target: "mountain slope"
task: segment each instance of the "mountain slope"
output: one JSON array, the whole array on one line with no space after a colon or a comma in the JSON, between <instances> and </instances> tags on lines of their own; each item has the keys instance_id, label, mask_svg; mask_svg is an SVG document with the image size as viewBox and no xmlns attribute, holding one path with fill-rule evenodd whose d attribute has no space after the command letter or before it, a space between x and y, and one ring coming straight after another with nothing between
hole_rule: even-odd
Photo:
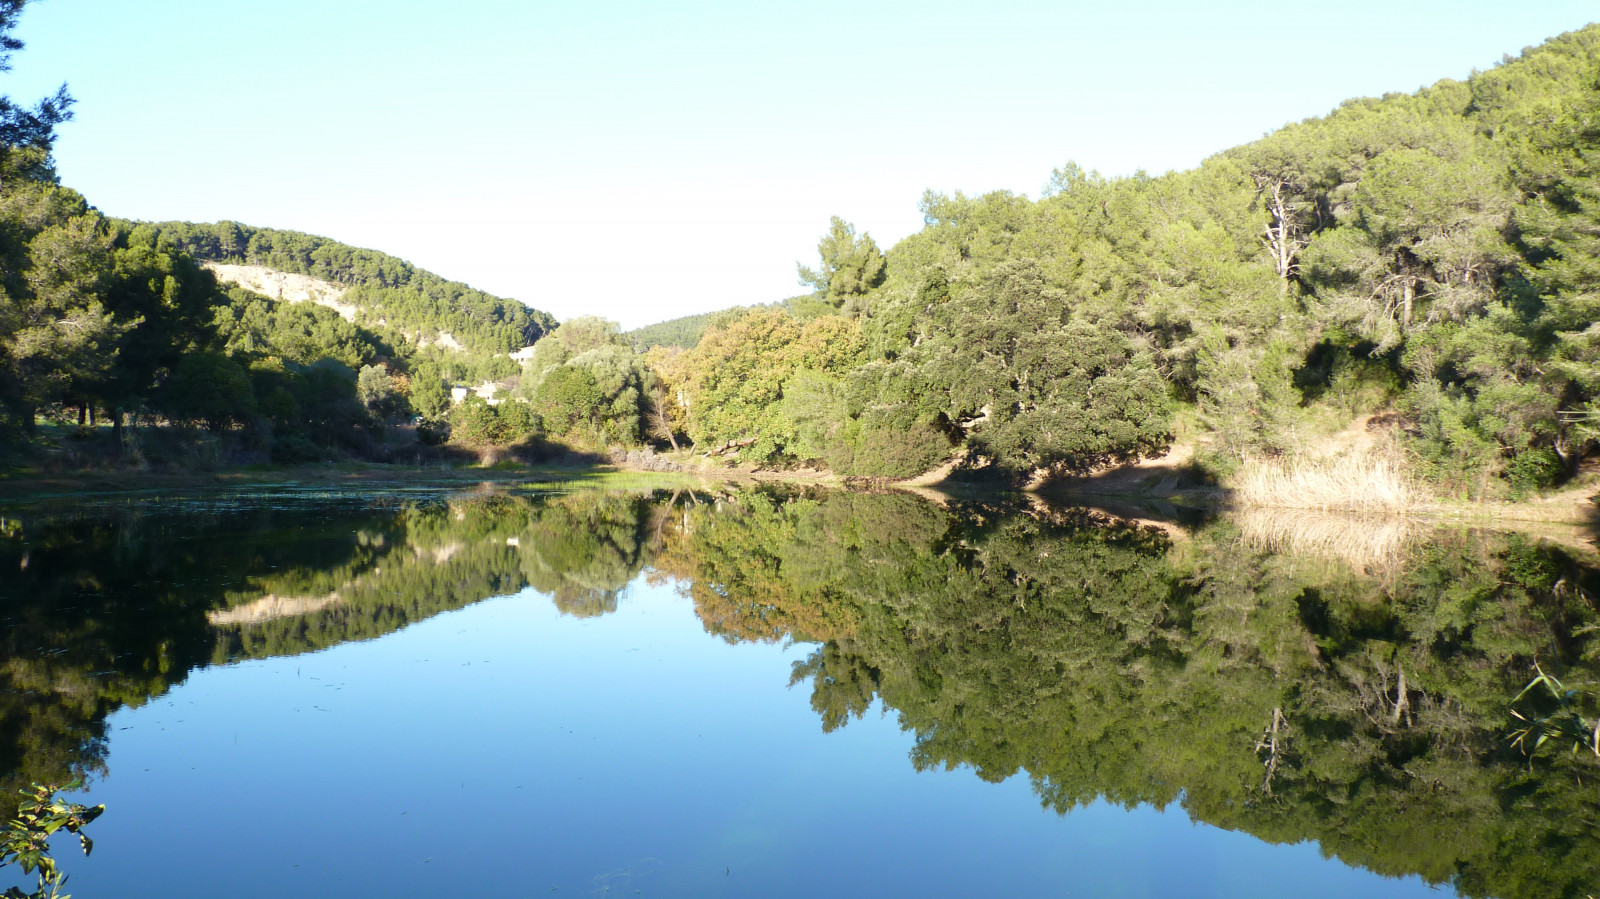
<instances>
[{"instance_id":1,"label":"mountain slope","mask_svg":"<svg viewBox=\"0 0 1600 899\"><path fill-rule=\"evenodd\" d=\"M798 320L804 321L833 312L833 307L817 295L799 295L774 303L742 306L685 316L643 326L627 332L623 335L640 353L656 346L664 346L691 349L697 346L706 331L750 311L764 309L781 309Z\"/></svg>"},{"instance_id":2,"label":"mountain slope","mask_svg":"<svg viewBox=\"0 0 1600 899\"><path fill-rule=\"evenodd\" d=\"M323 280L344 288L338 303L356 309L353 320L370 327L387 329L412 344L438 343L444 333L472 355L508 354L531 344L556 326L555 317L514 300L497 297L459 282L450 281L385 253L345 245L328 238L291 231L252 227L227 221L210 224L171 222L146 224L199 261L221 265L250 266Z\"/></svg>"},{"instance_id":3,"label":"mountain slope","mask_svg":"<svg viewBox=\"0 0 1600 899\"><path fill-rule=\"evenodd\" d=\"M702 335L720 313L710 312L681 317L644 326L625 333L625 337L641 353L655 346L667 346L691 349L698 344Z\"/></svg>"},{"instance_id":4,"label":"mountain slope","mask_svg":"<svg viewBox=\"0 0 1600 899\"><path fill-rule=\"evenodd\" d=\"M661 377L678 385L684 430L701 447L740 447L740 461L763 465L820 461L844 475L897 476L965 449L970 467L1023 482L1041 472L1068 474L1159 452L1179 426L1206 447L1195 462L1224 477L1251 460L1292 456L1365 414L1390 423L1395 443L1416 476L1443 495L1501 499L1567 482L1600 445L1600 25L1560 36L1463 81L1447 79L1413 93L1350 100L1333 111L1212 156L1188 171L1110 178L1067 163L1037 201L1002 190L977 196L925 193L920 206L926 226L888 251L884 281L809 322L767 308L713 321ZM823 276L844 275L861 245L830 255L831 232L819 246ZM655 330L691 332L682 319Z\"/></svg>"}]
</instances>

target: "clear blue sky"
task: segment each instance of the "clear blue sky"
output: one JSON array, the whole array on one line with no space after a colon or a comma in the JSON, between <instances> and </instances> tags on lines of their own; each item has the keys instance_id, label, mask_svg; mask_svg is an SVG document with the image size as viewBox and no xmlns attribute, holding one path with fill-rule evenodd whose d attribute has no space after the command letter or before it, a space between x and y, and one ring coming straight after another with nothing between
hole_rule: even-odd
<instances>
[{"instance_id":1,"label":"clear blue sky","mask_svg":"<svg viewBox=\"0 0 1600 899\"><path fill-rule=\"evenodd\" d=\"M818 3L457 0L450 4L382 0L160 0L42 0L27 7L17 34L27 42L0 92L29 102L67 80L80 103L56 146L61 177L108 214L143 219L226 220L313 232L398 255L444 275L557 314L601 314L629 325L796 294L795 261L811 261L830 214L844 216L887 247L922 225L916 205L923 189L1037 193L1053 169L1070 160L1112 174L1181 168L1289 122L1325 113L1345 98L1411 90L1445 77L1460 77L1600 16L1595 3L1564 0L1349 0L1336 4L1265 2L898 2Z\"/></svg>"}]
</instances>

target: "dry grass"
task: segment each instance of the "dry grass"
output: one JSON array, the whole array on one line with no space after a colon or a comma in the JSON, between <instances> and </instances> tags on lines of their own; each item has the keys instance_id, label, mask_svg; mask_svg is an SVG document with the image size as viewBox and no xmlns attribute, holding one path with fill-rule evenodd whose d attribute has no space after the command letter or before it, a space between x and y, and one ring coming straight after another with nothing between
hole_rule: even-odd
<instances>
[{"instance_id":1,"label":"dry grass","mask_svg":"<svg viewBox=\"0 0 1600 899\"><path fill-rule=\"evenodd\" d=\"M1401 454L1393 448L1379 445L1359 448L1337 456L1291 456L1246 460L1232 480L1233 498L1240 507L1252 507L1370 513L1406 513L1426 511L1435 507L1434 497L1408 472Z\"/></svg>"},{"instance_id":2,"label":"dry grass","mask_svg":"<svg viewBox=\"0 0 1600 899\"><path fill-rule=\"evenodd\" d=\"M1231 483L1243 542L1249 546L1334 561L1382 579L1402 569L1409 552L1429 525L1415 515L1437 510L1436 498L1407 470L1403 453L1389 441L1367 440L1341 446L1337 453L1318 454L1306 452L1292 456L1246 460Z\"/></svg>"}]
</instances>

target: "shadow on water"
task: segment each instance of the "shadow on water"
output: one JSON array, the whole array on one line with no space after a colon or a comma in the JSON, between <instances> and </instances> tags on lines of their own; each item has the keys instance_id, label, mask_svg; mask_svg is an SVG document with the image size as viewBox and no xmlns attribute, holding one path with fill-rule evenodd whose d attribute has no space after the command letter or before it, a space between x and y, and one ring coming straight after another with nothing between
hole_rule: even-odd
<instances>
[{"instance_id":1,"label":"shadow on water","mask_svg":"<svg viewBox=\"0 0 1600 899\"><path fill-rule=\"evenodd\" d=\"M161 507L135 503L60 514L31 511L0 522L0 595L4 786L105 773L106 715L162 694L199 666L308 651L378 636L482 599L533 587L569 616L605 616L635 579L677 585L709 633L729 642L798 642L815 647L792 671L825 731L844 727L881 701L916 738L909 762L920 769L963 767L992 782L1024 774L1043 804L1062 813L1092 802L1180 804L1193 818L1276 842L1319 841L1324 852L1387 875L1418 875L1471 896L1578 897L1600 878L1600 815L1595 760L1559 754L1526 759L1506 747L1507 704L1539 661L1576 685L1600 680L1600 573L1529 537L1282 513L1225 515L1106 499L1096 508L1024 499L946 497L939 506L912 495L787 488L533 494L492 486L468 493L217 497Z\"/></svg>"}]
</instances>

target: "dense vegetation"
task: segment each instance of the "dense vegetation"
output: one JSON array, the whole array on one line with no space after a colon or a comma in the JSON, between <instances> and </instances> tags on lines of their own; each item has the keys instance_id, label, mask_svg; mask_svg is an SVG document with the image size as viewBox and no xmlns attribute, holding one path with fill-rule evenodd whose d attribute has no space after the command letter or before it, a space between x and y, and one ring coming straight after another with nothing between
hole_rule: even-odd
<instances>
[{"instance_id":1,"label":"dense vegetation","mask_svg":"<svg viewBox=\"0 0 1600 899\"><path fill-rule=\"evenodd\" d=\"M534 587L572 616L605 615L640 574L681 587L708 631L726 640L816 644L794 671L826 731L842 727L882 702L916 738L912 765L968 768L989 781L1026 774L1042 804L1061 813L1101 798L1124 805L1180 803L1191 817L1276 842L1319 841L1324 852L1389 875L1417 874L1475 897L1580 897L1600 873L1592 755L1542 751L1527 759L1507 741L1510 702L1540 664L1572 686L1591 721L1600 655L1593 602L1600 575L1563 552L1514 537L1450 531L1414 535L1387 557L1356 565L1324 552L1280 553L1283 525L1220 519L1175 542L1159 531L1086 511L960 504L945 510L910 496L764 490L713 496L591 492L554 496L483 495L397 502L393 496L217 501L154 512L136 503L96 512L32 510L3 524L0 564L16 574L0 591L8 626L0 666L0 766L9 782L61 781L105 767L105 715L162 694L193 669L240 658L300 653L373 637L490 596Z\"/></svg>"},{"instance_id":2,"label":"dense vegetation","mask_svg":"<svg viewBox=\"0 0 1600 899\"><path fill-rule=\"evenodd\" d=\"M757 311L774 309L786 311L795 318L803 320L832 312L834 308L812 294L803 294L772 304L743 306L717 311L681 317L635 329L624 334L629 344L642 353L656 347L683 350L694 349L708 330L723 327L742 316Z\"/></svg>"},{"instance_id":3,"label":"dense vegetation","mask_svg":"<svg viewBox=\"0 0 1600 899\"><path fill-rule=\"evenodd\" d=\"M181 462L264 459L294 462L350 455L378 459L415 450L415 437L391 427L420 416L443 424L450 409L450 385L517 373L518 366L504 354L417 347L400 328L344 319L335 310L312 304L278 302L235 287L226 289L173 239L184 229L107 220L78 194L55 183L45 147L13 147L0 158L0 374L0 404L5 414L7 443L28 439L41 414L80 425L80 439L65 448L92 450L95 419L112 422L109 455L136 463L151 457ZM487 348L516 345L550 325L548 317L465 289L396 263L408 286L347 292L383 301L374 308L407 323L401 308L421 309ZM459 306L448 306L422 291L452 292ZM475 308L486 318L478 332L464 324Z\"/></svg>"},{"instance_id":4,"label":"dense vegetation","mask_svg":"<svg viewBox=\"0 0 1600 899\"><path fill-rule=\"evenodd\" d=\"M418 352L392 335L344 320L333 310L310 304L284 304L235 288L223 290L213 277L157 227L105 219L78 194L54 182L44 148L15 148L0 160L0 290L0 399L7 425L2 436L10 446L27 441L40 416L79 424L78 436L63 449L136 463L163 460L186 464L238 460L308 461L345 455L381 458L416 442L388 425L408 422L413 414L441 416L449 409L448 385L472 376L471 360ZM112 434L95 434L96 419L112 423Z\"/></svg>"},{"instance_id":5,"label":"dense vegetation","mask_svg":"<svg viewBox=\"0 0 1600 899\"><path fill-rule=\"evenodd\" d=\"M691 349L698 344L705 331L711 326L714 319L728 313L702 313L674 319L638 328L626 333L629 342L638 352L644 352L654 347L661 346L683 349Z\"/></svg>"},{"instance_id":6,"label":"dense vegetation","mask_svg":"<svg viewBox=\"0 0 1600 899\"><path fill-rule=\"evenodd\" d=\"M1559 483L1596 449L1595 268L1600 94L1600 26L1564 35L1465 81L1443 81L1416 94L1350 101L1326 117L1300 122L1182 172L1109 179L1071 164L1055 172L1039 201L1007 193L924 195L925 228L885 253L837 218L819 244L819 262L800 274L816 291L805 310L750 309L669 323L641 342L687 347L672 373L685 434L708 451L735 445L747 461L821 461L845 473L901 474L964 447L968 465L1010 472L1081 469L1161 450L1175 427L1210 435L1214 465L1251 455L1295 452L1301 441L1367 412L1394 412L1414 463L1446 488L1478 496ZM828 333L826 353L793 346L806 328Z\"/></svg>"},{"instance_id":7,"label":"dense vegetation","mask_svg":"<svg viewBox=\"0 0 1600 899\"><path fill-rule=\"evenodd\" d=\"M419 436L434 443L448 431L451 385L515 376L519 369L507 354L535 341L555 326L548 315L437 277L394 258L306 235L235 225L146 224L105 218L76 192L58 183L50 154L56 126L70 118L71 97L64 89L29 108L0 97L0 450L34 464L165 463L184 465L258 461L296 462L353 456L376 459L420 458ZM244 262L325 278L347 287L342 301L357 310L354 322L320 305L279 303L238 288L222 289L202 261ZM21 44L10 36L24 3L0 3L0 70ZM41 441L34 436L40 418L77 426L64 442ZM517 438L536 430L535 420L509 421ZM444 345L438 333L451 333L460 350Z\"/></svg>"},{"instance_id":8,"label":"dense vegetation","mask_svg":"<svg viewBox=\"0 0 1600 899\"><path fill-rule=\"evenodd\" d=\"M25 444L41 417L107 428L123 460L403 458L423 439L502 444L543 436L585 445L658 443L759 464L820 463L841 474L903 477L946 462L1009 479L1086 470L1161 452L1181 430L1209 436L1213 465L1297 451L1303 439L1364 413L1391 412L1411 461L1443 487L1480 497L1561 483L1600 447L1600 25L1563 36L1467 80L1345 105L1179 172L1110 179L1067 164L1038 201L1004 192L923 196L924 229L886 251L836 218L799 274L811 295L623 332L599 318L562 323L382 255L291 231L107 219L55 177L49 146L72 101L65 89L28 107L0 97L0 438ZM794 674L830 731L881 702L917 737L914 765L970 768L990 780L1026 773L1044 805L1062 812L1094 800L1182 805L1194 817L1277 841L1319 840L1324 850L1386 874L1418 874L1475 896L1578 896L1600 877L1600 835L1587 758L1519 756L1505 741L1507 703L1541 662L1573 684L1596 682L1595 570L1521 538L1438 534L1377 567L1274 555L1250 524L1218 520L1186 542L1097 514L957 505L947 511L904 496L759 492L701 501L600 493L293 509L220 504L180 524L144 510L0 519L0 566L5 566L0 767L8 784L61 780L105 766L105 715L161 694L198 666L373 638L445 610L532 585L573 615L604 615L641 570L681 583L709 631L727 639L816 643ZM254 264L338 282L357 317L222 288L201 261ZM511 401L450 403L450 385L502 378ZM0 68L20 45L8 37L23 0L0 0ZM253 611L263 597L293 600L295 613ZM504 355L531 342L532 357L519 368ZM466 345L456 354L431 337L442 331Z\"/></svg>"},{"instance_id":9,"label":"dense vegetation","mask_svg":"<svg viewBox=\"0 0 1600 899\"><path fill-rule=\"evenodd\" d=\"M113 423L110 455L127 462L267 459L293 462L351 455L379 459L415 450L415 437L392 427L422 416L442 430L451 407L450 385L516 374L518 367L503 351L553 326L547 316L464 288L375 253L353 258L393 262L373 278L406 278L398 288L353 287L344 297L373 302L371 315L349 322L333 309L309 303L285 303L219 284L180 244L202 229L112 221L97 214L79 194L55 183L44 147L22 147L0 156L0 288L5 291L0 317L0 391L9 443L27 439L41 416L77 421L82 448L93 450L92 427L98 419ZM462 353L440 345L420 346L406 327L452 327L469 347ZM253 232L256 246L272 246L282 232ZM336 244L317 242L316 259L335 258ZM525 422L517 437L535 429Z\"/></svg>"}]
</instances>

